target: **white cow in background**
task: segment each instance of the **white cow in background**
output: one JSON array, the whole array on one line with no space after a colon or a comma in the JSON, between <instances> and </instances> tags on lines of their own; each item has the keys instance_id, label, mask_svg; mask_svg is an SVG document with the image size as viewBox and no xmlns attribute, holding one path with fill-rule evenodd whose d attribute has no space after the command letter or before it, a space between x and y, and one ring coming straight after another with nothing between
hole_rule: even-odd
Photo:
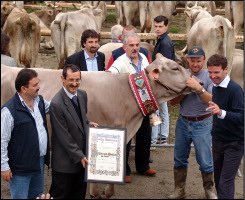
<instances>
[{"instance_id":1,"label":"white cow in background","mask_svg":"<svg viewBox=\"0 0 245 200\"><path fill-rule=\"evenodd\" d=\"M51 37L54 44L55 53L56 53L59 64L59 69L63 68L65 59L69 56L81 50L81 36L84 30L89 29L93 29L99 33L101 28L102 22L102 15L101 10L93 7L84 5L79 10L71 12L65 13L59 13L54 20L51 25Z\"/></svg>"}]
</instances>

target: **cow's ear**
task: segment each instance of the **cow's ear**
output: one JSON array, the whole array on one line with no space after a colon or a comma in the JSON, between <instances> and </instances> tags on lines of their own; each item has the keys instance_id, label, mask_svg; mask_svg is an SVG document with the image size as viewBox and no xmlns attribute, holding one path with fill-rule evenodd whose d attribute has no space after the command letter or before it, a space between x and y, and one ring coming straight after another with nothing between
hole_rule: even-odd
<instances>
[{"instance_id":1,"label":"cow's ear","mask_svg":"<svg viewBox=\"0 0 245 200\"><path fill-rule=\"evenodd\" d=\"M152 69L149 73L148 76L150 80L155 80L159 78L160 70L157 68Z\"/></svg>"},{"instance_id":2,"label":"cow's ear","mask_svg":"<svg viewBox=\"0 0 245 200\"><path fill-rule=\"evenodd\" d=\"M97 16L101 14L102 12L102 10L100 9L93 9L93 12L95 16Z\"/></svg>"},{"instance_id":3,"label":"cow's ear","mask_svg":"<svg viewBox=\"0 0 245 200\"><path fill-rule=\"evenodd\" d=\"M52 16L53 14L53 10L48 10L48 15Z\"/></svg>"}]
</instances>

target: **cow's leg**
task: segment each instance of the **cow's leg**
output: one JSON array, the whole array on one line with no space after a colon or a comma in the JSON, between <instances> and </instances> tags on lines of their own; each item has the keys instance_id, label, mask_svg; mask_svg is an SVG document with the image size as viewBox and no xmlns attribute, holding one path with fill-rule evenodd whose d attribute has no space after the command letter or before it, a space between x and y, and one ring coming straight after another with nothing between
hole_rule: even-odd
<instances>
[{"instance_id":1,"label":"cow's leg","mask_svg":"<svg viewBox=\"0 0 245 200\"><path fill-rule=\"evenodd\" d=\"M103 193L102 198L103 199L110 199L114 194L114 184L106 184L106 187Z\"/></svg>"},{"instance_id":2,"label":"cow's leg","mask_svg":"<svg viewBox=\"0 0 245 200\"><path fill-rule=\"evenodd\" d=\"M101 196L99 191L99 187L98 183L90 183L90 197L93 199L101 199Z\"/></svg>"}]
</instances>

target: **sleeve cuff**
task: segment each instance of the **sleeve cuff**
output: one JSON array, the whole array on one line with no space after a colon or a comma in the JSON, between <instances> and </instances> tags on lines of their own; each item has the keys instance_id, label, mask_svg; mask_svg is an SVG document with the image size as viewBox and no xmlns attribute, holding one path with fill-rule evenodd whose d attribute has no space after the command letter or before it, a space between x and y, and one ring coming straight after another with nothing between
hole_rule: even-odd
<instances>
[{"instance_id":1,"label":"sleeve cuff","mask_svg":"<svg viewBox=\"0 0 245 200\"><path fill-rule=\"evenodd\" d=\"M218 115L218 118L223 119L224 119L226 115L226 111L225 110L221 110L221 116Z\"/></svg>"}]
</instances>

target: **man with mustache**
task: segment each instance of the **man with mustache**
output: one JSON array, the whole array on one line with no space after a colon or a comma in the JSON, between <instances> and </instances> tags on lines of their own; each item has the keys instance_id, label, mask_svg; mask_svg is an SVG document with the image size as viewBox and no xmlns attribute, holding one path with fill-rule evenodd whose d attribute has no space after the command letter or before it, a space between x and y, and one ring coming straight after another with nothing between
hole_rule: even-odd
<instances>
[{"instance_id":1,"label":"man with mustache","mask_svg":"<svg viewBox=\"0 0 245 200\"><path fill-rule=\"evenodd\" d=\"M81 46L85 49L70 56L66 59L65 65L69 64L73 64L78 66L80 69L80 71L104 71L105 69L105 57L104 53L100 52L98 52L100 36L95 30L91 29L87 29L82 33L81 40Z\"/></svg>"},{"instance_id":2,"label":"man with mustache","mask_svg":"<svg viewBox=\"0 0 245 200\"><path fill-rule=\"evenodd\" d=\"M140 37L135 33L130 32L125 35L123 43L126 53L117 58L112 65L108 70L113 73L130 73L132 74L141 71L149 65L147 58L144 54L139 52L140 46ZM140 128L139 129L136 134L135 162L137 172L144 175L154 176L157 172L154 170L150 169L149 164L150 153L151 137L151 129L149 119L149 115L146 115L144 118ZM131 143L131 139L127 145L126 162L126 182L129 183L131 182L131 171L130 167L128 163L129 151Z\"/></svg>"},{"instance_id":3,"label":"man with mustache","mask_svg":"<svg viewBox=\"0 0 245 200\"><path fill-rule=\"evenodd\" d=\"M48 131L47 129L46 114L49 110L50 102L45 101L42 96L37 94L40 89L38 75L36 70L24 68L18 74L15 81L16 94L2 107L1 112L1 177L10 184L11 199L34 199L43 193L44 183L44 164L49 165L50 156L49 153Z\"/></svg>"}]
</instances>

